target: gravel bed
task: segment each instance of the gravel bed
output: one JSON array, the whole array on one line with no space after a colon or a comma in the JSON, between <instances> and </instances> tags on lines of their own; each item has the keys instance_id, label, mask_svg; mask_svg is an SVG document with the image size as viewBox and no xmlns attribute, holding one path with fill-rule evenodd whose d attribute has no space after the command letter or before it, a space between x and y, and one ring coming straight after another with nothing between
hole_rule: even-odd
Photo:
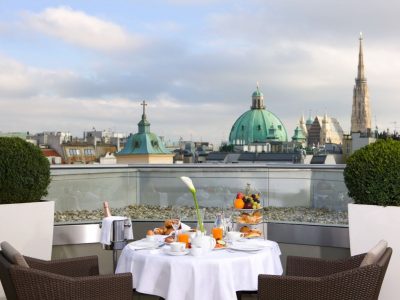
<instances>
[{"instance_id":1,"label":"gravel bed","mask_svg":"<svg viewBox=\"0 0 400 300\"><path fill-rule=\"evenodd\" d=\"M334 211L322 208L294 207L263 207L264 222L278 222L301 223L321 224L332 225L348 225L348 220L347 211ZM133 220L141 220L156 221L168 219L171 211L171 207L165 207L145 205L130 205L123 208L117 208L111 209L112 215L125 216L129 217ZM97 210L85 210L59 211L55 212L55 223L60 224L81 223L100 222L103 217L103 211L99 209ZM181 207L183 214L183 220L192 221L196 219L194 207ZM205 213L205 221L213 221L217 213L221 213L221 208L213 207L207 207ZM226 210L225 215L231 215L233 210Z\"/></svg>"}]
</instances>

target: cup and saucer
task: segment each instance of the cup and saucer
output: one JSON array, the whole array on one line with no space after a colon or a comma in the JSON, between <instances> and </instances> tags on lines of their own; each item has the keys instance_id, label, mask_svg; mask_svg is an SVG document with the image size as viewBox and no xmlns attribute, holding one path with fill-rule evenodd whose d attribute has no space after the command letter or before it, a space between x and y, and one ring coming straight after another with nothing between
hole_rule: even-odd
<instances>
[{"instance_id":1,"label":"cup and saucer","mask_svg":"<svg viewBox=\"0 0 400 300\"><path fill-rule=\"evenodd\" d=\"M166 254L174 256L179 256L186 255L190 252L189 249L186 249L186 243L180 242L173 242L169 244L169 249L166 249L165 252Z\"/></svg>"}]
</instances>

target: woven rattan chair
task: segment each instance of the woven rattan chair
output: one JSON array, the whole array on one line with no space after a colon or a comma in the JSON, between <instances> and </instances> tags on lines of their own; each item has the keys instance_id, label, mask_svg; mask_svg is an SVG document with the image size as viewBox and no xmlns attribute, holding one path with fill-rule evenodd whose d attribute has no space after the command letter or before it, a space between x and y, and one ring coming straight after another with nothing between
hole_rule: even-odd
<instances>
[{"instance_id":1,"label":"woven rattan chair","mask_svg":"<svg viewBox=\"0 0 400 300\"><path fill-rule=\"evenodd\" d=\"M259 275L258 284L258 299L263 300L326 300L374 300L378 299L380 290L392 253L392 249L388 247L376 264L360 267L361 262L366 254L356 255L344 260L330 261L314 258L297 257L289 256L287 259L287 271L285 276L263 275Z\"/></svg>"},{"instance_id":2,"label":"woven rattan chair","mask_svg":"<svg viewBox=\"0 0 400 300\"><path fill-rule=\"evenodd\" d=\"M131 300L133 295L132 282L132 274L128 273L112 275L99 275L98 258L94 256L49 261L45 261L28 257L24 257L28 264L29 268L14 265L8 261L0 250L0 265L1 281L8 300L23 300L86 299Z\"/></svg>"}]
</instances>

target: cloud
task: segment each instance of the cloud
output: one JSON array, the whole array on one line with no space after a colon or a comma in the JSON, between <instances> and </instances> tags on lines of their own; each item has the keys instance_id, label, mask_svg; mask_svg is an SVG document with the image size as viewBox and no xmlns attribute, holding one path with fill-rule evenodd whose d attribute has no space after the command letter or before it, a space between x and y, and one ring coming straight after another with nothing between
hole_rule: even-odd
<instances>
[{"instance_id":1,"label":"cloud","mask_svg":"<svg viewBox=\"0 0 400 300\"><path fill-rule=\"evenodd\" d=\"M55 8L48 8L39 13L25 12L23 15L24 22L27 27L38 32L54 37L59 38L68 43L82 47L105 52L114 51L125 51L132 50L143 45L144 40L138 36L129 33L120 26L114 23L89 15L82 11L74 10L68 7L59 7Z\"/></svg>"}]
</instances>

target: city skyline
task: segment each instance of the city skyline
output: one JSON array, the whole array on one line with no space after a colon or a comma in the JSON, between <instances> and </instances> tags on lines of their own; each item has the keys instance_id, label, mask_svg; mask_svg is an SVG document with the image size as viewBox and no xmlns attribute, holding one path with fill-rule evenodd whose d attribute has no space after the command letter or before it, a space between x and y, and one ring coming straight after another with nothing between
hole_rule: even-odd
<instances>
[{"instance_id":1,"label":"city skyline","mask_svg":"<svg viewBox=\"0 0 400 300\"><path fill-rule=\"evenodd\" d=\"M265 98L265 106L281 119L291 138L302 114L306 117L327 114L338 119L346 133L350 131L353 85L357 74L359 31L364 34L364 62L370 93L373 128L393 131L400 122L397 112L400 71L397 55L400 45L396 30L400 22L396 16L400 3L390 0L383 5L375 2L354 0L341 3L337 1L262 1L170 0L141 3L96 1L96 5L80 1L0 2L0 131L68 131L77 137L94 127L98 130L110 129L117 132L135 133L141 117L141 103L144 99L148 105L146 112L151 125L151 131L169 140L192 139L214 142L227 141L231 127L237 118L251 107L251 95L258 81Z\"/></svg>"}]
</instances>

